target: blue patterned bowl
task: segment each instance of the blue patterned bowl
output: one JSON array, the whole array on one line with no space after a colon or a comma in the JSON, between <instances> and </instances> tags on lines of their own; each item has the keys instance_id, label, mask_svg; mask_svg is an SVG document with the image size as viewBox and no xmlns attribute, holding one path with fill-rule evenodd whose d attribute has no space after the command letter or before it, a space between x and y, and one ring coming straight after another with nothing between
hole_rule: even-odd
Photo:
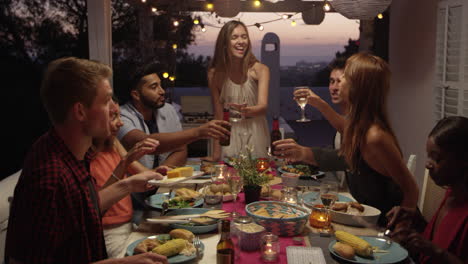
<instances>
[{"instance_id":1,"label":"blue patterned bowl","mask_svg":"<svg viewBox=\"0 0 468 264\"><path fill-rule=\"evenodd\" d=\"M280 236L293 236L301 234L309 218L309 212L305 209L298 206L282 202L274 201L260 201L258 202L254 202L246 205L245 209L248 215L258 224L263 226L268 231Z\"/></svg>"}]
</instances>

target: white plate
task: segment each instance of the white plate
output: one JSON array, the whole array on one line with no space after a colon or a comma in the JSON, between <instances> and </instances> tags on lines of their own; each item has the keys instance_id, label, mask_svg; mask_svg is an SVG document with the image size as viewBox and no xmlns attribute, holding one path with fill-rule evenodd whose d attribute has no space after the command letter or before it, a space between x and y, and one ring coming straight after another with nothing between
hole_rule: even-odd
<instances>
[{"instance_id":1,"label":"white plate","mask_svg":"<svg viewBox=\"0 0 468 264\"><path fill-rule=\"evenodd\" d=\"M374 253L372 258L363 258L357 255L352 259L346 259L342 257L333 250L333 245L338 241L332 240L329 245L329 250L331 254L340 259L346 261L346 263L357 263L362 264L367 263L371 264L375 263L384 264L399 263L407 258L408 254L407 250L402 247L396 242L392 242L391 247L387 248L386 243L383 239L374 237L359 236L363 239L370 243L372 247L386 248L385 250L389 252Z\"/></svg>"},{"instance_id":2,"label":"white plate","mask_svg":"<svg viewBox=\"0 0 468 264\"><path fill-rule=\"evenodd\" d=\"M185 177L180 177L168 179L167 176L163 176L165 177L161 180L152 180L148 181L148 183L156 186L170 186L192 179L202 176L205 173L201 171L194 171L192 175L193 176Z\"/></svg>"},{"instance_id":3,"label":"white plate","mask_svg":"<svg viewBox=\"0 0 468 264\"><path fill-rule=\"evenodd\" d=\"M378 209L367 205L361 204L365 209L363 213L356 215L351 213L347 213L338 211L330 210L332 221L338 223L351 226L363 227L374 226L376 225L380 215L381 211Z\"/></svg>"},{"instance_id":4,"label":"white plate","mask_svg":"<svg viewBox=\"0 0 468 264\"><path fill-rule=\"evenodd\" d=\"M232 194L230 195L223 195L223 202L231 201L233 200L233 196ZM198 192L202 193L202 194L204 193L204 189L208 187L209 186L205 186L205 187L199 189Z\"/></svg>"}]
</instances>

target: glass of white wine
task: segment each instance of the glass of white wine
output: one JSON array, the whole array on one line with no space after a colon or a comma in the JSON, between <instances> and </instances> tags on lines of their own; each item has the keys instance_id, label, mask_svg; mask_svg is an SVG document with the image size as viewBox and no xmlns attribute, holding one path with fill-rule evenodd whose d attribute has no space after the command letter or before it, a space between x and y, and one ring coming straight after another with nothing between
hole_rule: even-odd
<instances>
[{"instance_id":1,"label":"glass of white wine","mask_svg":"<svg viewBox=\"0 0 468 264\"><path fill-rule=\"evenodd\" d=\"M307 96L305 95L303 96L296 96L295 99L297 103L301 109L301 119L296 120L296 122L310 122L311 120L305 117L305 107L307 103ZM303 90L309 90L310 88L306 86L300 86L298 87L294 87L294 91Z\"/></svg>"},{"instance_id":2,"label":"glass of white wine","mask_svg":"<svg viewBox=\"0 0 468 264\"><path fill-rule=\"evenodd\" d=\"M243 108L245 108L247 105L245 97L241 95L237 96L228 96L227 106L229 110L229 114L230 122L235 123L237 123L241 121L245 118L242 112Z\"/></svg>"},{"instance_id":3,"label":"glass of white wine","mask_svg":"<svg viewBox=\"0 0 468 264\"><path fill-rule=\"evenodd\" d=\"M237 199L238 195L241 190L242 184L241 178L237 171L233 169L231 170L230 171L227 180L231 190L233 197L233 215L237 215Z\"/></svg>"}]
</instances>

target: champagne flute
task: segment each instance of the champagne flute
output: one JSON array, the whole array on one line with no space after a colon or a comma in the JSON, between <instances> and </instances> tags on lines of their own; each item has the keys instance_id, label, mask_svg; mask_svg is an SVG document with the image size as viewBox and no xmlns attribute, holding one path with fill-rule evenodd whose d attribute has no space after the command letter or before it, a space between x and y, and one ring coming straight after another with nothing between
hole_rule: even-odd
<instances>
[{"instance_id":1,"label":"champagne flute","mask_svg":"<svg viewBox=\"0 0 468 264\"><path fill-rule=\"evenodd\" d=\"M301 119L296 120L296 122L310 122L311 120L306 118L305 115L305 107L307 103L307 96L301 96L299 97L295 97L295 99L297 103L301 109ZM294 91L303 90L309 90L309 87L305 86L294 87Z\"/></svg>"},{"instance_id":2,"label":"champagne flute","mask_svg":"<svg viewBox=\"0 0 468 264\"><path fill-rule=\"evenodd\" d=\"M231 170L229 174L229 176L227 180L232 192L233 196L233 203L234 207L233 211L233 215L237 215L237 197L239 193L241 190L242 185L241 180L241 178L237 172L238 171L232 170Z\"/></svg>"}]
</instances>

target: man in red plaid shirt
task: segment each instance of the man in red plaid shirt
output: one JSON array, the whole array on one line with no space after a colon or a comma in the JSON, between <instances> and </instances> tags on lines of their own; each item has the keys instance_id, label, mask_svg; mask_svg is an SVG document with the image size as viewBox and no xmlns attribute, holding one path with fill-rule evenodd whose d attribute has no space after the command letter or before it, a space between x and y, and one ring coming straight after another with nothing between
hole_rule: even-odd
<instances>
[{"instance_id":1,"label":"man in red plaid shirt","mask_svg":"<svg viewBox=\"0 0 468 264\"><path fill-rule=\"evenodd\" d=\"M147 181L159 177L155 172L149 171L123 179L97 192L94 186L94 181L89 172L89 150L93 137L105 138L110 135L109 109L112 104L112 89L109 82L112 72L108 66L97 62L74 58L62 58L50 63L45 74L41 89L41 96L53 127L36 141L26 157L19 181L15 189L8 226L5 257L6 263L81 263L167 263L167 258L153 253L148 253L120 259L107 259L101 221L102 212L106 211L111 205L133 192L148 191Z\"/></svg>"}]
</instances>

